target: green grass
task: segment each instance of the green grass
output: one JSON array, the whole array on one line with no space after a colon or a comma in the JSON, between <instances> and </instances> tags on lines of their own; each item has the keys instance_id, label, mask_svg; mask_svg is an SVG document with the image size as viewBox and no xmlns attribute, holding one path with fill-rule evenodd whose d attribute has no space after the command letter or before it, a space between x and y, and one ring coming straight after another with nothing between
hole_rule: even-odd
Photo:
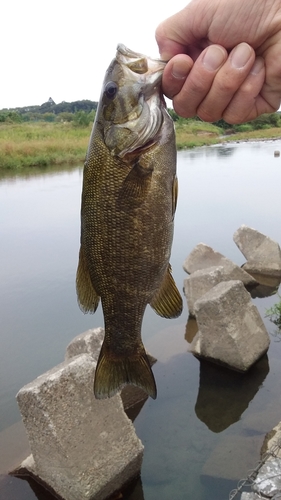
<instances>
[{"instance_id":1,"label":"green grass","mask_svg":"<svg viewBox=\"0 0 281 500\"><path fill-rule=\"evenodd\" d=\"M215 144L221 141L220 137L222 133L222 129L212 124L198 121L183 121L179 120L179 121L175 123L176 135L176 142L178 150L208 145Z\"/></svg>"},{"instance_id":2,"label":"green grass","mask_svg":"<svg viewBox=\"0 0 281 500\"><path fill-rule=\"evenodd\" d=\"M37 166L57 165L65 163L80 163L84 161L90 134L91 127L75 127L71 124L67 123L55 123L39 122L41 123L9 124L0 124L0 168L5 169L20 169L24 167Z\"/></svg>"},{"instance_id":3,"label":"green grass","mask_svg":"<svg viewBox=\"0 0 281 500\"><path fill-rule=\"evenodd\" d=\"M279 302L274 305L270 308L266 310L266 312L265 316L268 317L269 317L270 321L276 325L281 332L281 297L277 292L277 297L279 298Z\"/></svg>"},{"instance_id":4,"label":"green grass","mask_svg":"<svg viewBox=\"0 0 281 500\"><path fill-rule=\"evenodd\" d=\"M91 130L91 124L87 127L76 127L71 123L26 122L18 124L8 123L0 123L0 169L10 169L17 170L27 167L83 163L86 153ZM224 142L244 140L267 139L281 137L281 128L274 128L249 131L242 127L242 131L228 136L222 136L224 131L215 125L194 120L185 121L180 119L175 123L176 131L176 141L178 149L183 149L215 144Z\"/></svg>"}]
</instances>

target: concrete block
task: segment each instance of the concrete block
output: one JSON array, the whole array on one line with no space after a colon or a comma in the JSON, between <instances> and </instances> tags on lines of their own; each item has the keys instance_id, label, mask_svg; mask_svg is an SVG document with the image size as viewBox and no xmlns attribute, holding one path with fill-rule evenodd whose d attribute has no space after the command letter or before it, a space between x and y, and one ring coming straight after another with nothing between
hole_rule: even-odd
<instances>
[{"instance_id":1,"label":"concrete block","mask_svg":"<svg viewBox=\"0 0 281 500\"><path fill-rule=\"evenodd\" d=\"M250 288L258 285L255 279L229 259L224 256L206 244L200 243L195 247L189 255L184 262L183 267L187 273L191 274L199 270L206 269L206 268L222 266L224 269L224 273L228 273L228 280L239 280L244 283L245 287Z\"/></svg>"},{"instance_id":2,"label":"concrete block","mask_svg":"<svg viewBox=\"0 0 281 500\"><path fill-rule=\"evenodd\" d=\"M83 333L76 336L68 345L66 349L65 360L69 360L75 356L80 355L86 353L92 357L95 362L97 363L99 354L104 338L104 329L101 327L99 327L94 329L90 329Z\"/></svg>"},{"instance_id":3,"label":"concrete block","mask_svg":"<svg viewBox=\"0 0 281 500\"><path fill-rule=\"evenodd\" d=\"M104 330L101 326L94 329L90 329L74 338L67 347L65 356L65 360L69 360L75 356L85 353L89 354L96 363L98 360L100 349L104 339ZM132 385L127 385L120 392L125 411L137 406L139 407L139 403L144 403L148 397L147 393L140 388ZM147 353L148 358L151 366L157 361L154 357ZM135 416L133 412L129 417Z\"/></svg>"},{"instance_id":4,"label":"concrete block","mask_svg":"<svg viewBox=\"0 0 281 500\"><path fill-rule=\"evenodd\" d=\"M236 244L247 260L247 263L242 267L245 271L249 270L249 272L264 274L281 277L281 250L278 243L267 236L254 229L243 224L234 234L233 239Z\"/></svg>"},{"instance_id":5,"label":"concrete block","mask_svg":"<svg viewBox=\"0 0 281 500\"><path fill-rule=\"evenodd\" d=\"M257 309L251 301L250 295L246 290L241 281L229 281L220 283L214 287L195 303L195 312L199 330L194 339L190 347L190 351L195 355L237 370L244 372L248 370L253 364L267 352L270 341L266 328Z\"/></svg>"},{"instance_id":6,"label":"concrete block","mask_svg":"<svg viewBox=\"0 0 281 500\"><path fill-rule=\"evenodd\" d=\"M143 445L136 435L133 425L124 412L121 398L118 394L107 400L95 400L93 392L93 382L96 363L88 354L82 354L67 361L47 372L22 388L17 395L17 399L29 440L32 456L23 465L65 500L103 500L139 473L142 461Z\"/></svg>"}]
</instances>

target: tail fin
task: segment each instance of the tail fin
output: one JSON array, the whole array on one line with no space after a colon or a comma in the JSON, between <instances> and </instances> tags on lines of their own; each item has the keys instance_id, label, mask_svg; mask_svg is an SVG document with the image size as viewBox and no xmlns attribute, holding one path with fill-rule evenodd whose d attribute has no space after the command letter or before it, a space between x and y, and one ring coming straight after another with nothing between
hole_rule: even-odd
<instances>
[{"instance_id":1,"label":"tail fin","mask_svg":"<svg viewBox=\"0 0 281 500\"><path fill-rule=\"evenodd\" d=\"M101 399L113 396L117 391L122 389L127 384L132 384L141 388L150 396L154 399L156 399L157 393L156 385L149 361L144 348L142 344L140 351L136 355L120 357L113 356L107 352L107 350L103 344L99 357L95 373L94 388L94 394L97 399Z\"/></svg>"}]
</instances>

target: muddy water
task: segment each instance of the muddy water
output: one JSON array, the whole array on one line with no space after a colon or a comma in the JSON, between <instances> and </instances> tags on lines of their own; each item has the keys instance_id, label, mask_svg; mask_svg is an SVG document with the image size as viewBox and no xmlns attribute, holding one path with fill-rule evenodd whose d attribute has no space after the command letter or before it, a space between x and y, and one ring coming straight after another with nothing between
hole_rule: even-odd
<instances>
[{"instance_id":1,"label":"muddy water","mask_svg":"<svg viewBox=\"0 0 281 500\"><path fill-rule=\"evenodd\" d=\"M281 343L273 324L266 318L265 323L271 334L271 345L267 356L258 363L246 377L200 362L187 352L192 335L192 323L187 324L188 312L186 307L181 317L172 321L159 318L149 308L144 318L143 337L146 347L158 360L154 368L158 389L157 401L148 400L135 420L136 431L146 447L140 481L126 497L132 500L180 500L184 499L209 500L228 498L228 493L256 462L266 433L281 419ZM82 314L77 306L74 284L79 242L79 212L82 175L80 167L28 172L23 175L7 175L0 179L0 262L1 274L0 287L1 329L0 372L0 500L52 499L41 488L24 480L10 478L5 474L27 454L27 445L14 395L26 383L63 360L65 347L75 335L91 327L104 325L100 308L94 316ZM247 224L281 242L280 221L281 206L280 195L281 159L274 157L274 151L281 148L281 142L274 141L211 147L182 152L178 156L179 198L172 258L173 273L181 290L184 277L182 262L197 243L204 242L241 265L245 260L231 238L240 224ZM263 318L266 309L276 302L276 296L254 299Z\"/></svg>"}]
</instances>

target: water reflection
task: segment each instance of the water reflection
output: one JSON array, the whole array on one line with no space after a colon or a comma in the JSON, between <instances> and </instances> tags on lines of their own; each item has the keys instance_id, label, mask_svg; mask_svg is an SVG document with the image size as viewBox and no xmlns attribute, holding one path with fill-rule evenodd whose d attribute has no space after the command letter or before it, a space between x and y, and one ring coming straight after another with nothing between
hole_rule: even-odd
<instances>
[{"instance_id":1,"label":"water reflection","mask_svg":"<svg viewBox=\"0 0 281 500\"><path fill-rule=\"evenodd\" d=\"M141 478L139 476L132 484L128 486L128 488L123 491L122 490L122 495L113 497L108 500L117 500L121 499L126 500L144 500L144 496Z\"/></svg>"},{"instance_id":2,"label":"water reflection","mask_svg":"<svg viewBox=\"0 0 281 500\"><path fill-rule=\"evenodd\" d=\"M220 158L221 156L225 157L228 157L234 154L235 152L235 148L233 147L222 146L217 148L217 154Z\"/></svg>"},{"instance_id":3,"label":"water reflection","mask_svg":"<svg viewBox=\"0 0 281 500\"><path fill-rule=\"evenodd\" d=\"M198 331L198 325L196 319L193 317L189 316L186 326L185 333L185 340L189 343L191 343L193 340L195 336Z\"/></svg>"},{"instance_id":4,"label":"water reflection","mask_svg":"<svg viewBox=\"0 0 281 500\"><path fill-rule=\"evenodd\" d=\"M4 476L1 482L1 476L0 479L0 496L1 500L56 500L57 497L55 497L48 492L47 490L37 483L32 479L28 477L24 477L20 478L12 476Z\"/></svg>"},{"instance_id":5,"label":"water reflection","mask_svg":"<svg viewBox=\"0 0 281 500\"><path fill-rule=\"evenodd\" d=\"M22 500L56 500L58 497L54 495L31 477L27 475L17 476L6 476L2 482L0 477L0 487L1 491L0 496L1 500L18 500L19 498ZM144 500L144 497L141 479L142 478L138 477L122 490L112 496L107 500L117 500L121 499L126 500Z\"/></svg>"},{"instance_id":6,"label":"water reflection","mask_svg":"<svg viewBox=\"0 0 281 500\"><path fill-rule=\"evenodd\" d=\"M54 166L40 167L36 167L24 168L23 172L20 170L0 170L0 186L3 182L13 184L18 180L22 181L23 180L28 180L36 178L42 178L48 176L48 178L61 173L66 172L72 173L73 171L77 170L77 165L67 165L63 166L53 165ZM82 174L82 166L81 168L81 176Z\"/></svg>"},{"instance_id":7,"label":"water reflection","mask_svg":"<svg viewBox=\"0 0 281 500\"><path fill-rule=\"evenodd\" d=\"M220 433L231 425L239 420L260 388L269 372L268 358L265 354L245 375L219 366L204 360L200 360L200 382L197 400L195 407L195 411L198 418L213 432Z\"/></svg>"},{"instance_id":8,"label":"water reflection","mask_svg":"<svg viewBox=\"0 0 281 500\"><path fill-rule=\"evenodd\" d=\"M192 160L196 160L201 157L202 158L206 157L204 158L219 157L217 158L225 157L229 157L235 154L237 150L238 149L233 146L232 146L221 144L223 145L218 145L214 147L211 146L199 148L194 150L188 151L188 157ZM182 153L184 156L184 151Z\"/></svg>"},{"instance_id":9,"label":"water reflection","mask_svg":"<svg viewBox=\"0 0 281 500\"><path fill-rule=\"evenodd\" d=\"M23 173L5 172L0 178L1 244L0 248L1 276L0 426L3 430L20 419L15 399L16 392L26 383L63 360L66 345L79 333L103 325L101 309L93 316L82 314L77 305L75 289L75 276L79 246L79 220L81 189L81 168L33 168ZM235 372L226 372L214 365L207 367L201 361L200 387L198 388L199 360L187 352L186 339L189 343L196 331L196 323L188 322L184 341L184 325L188 314L185 303L185 313L177 320L163 320L148 307L143 324L143 336L145 345L159 360L154 369L160 394L156 401L148 400L134 422L139 437L145 445L145 453L142 477L145 500L180 500L184 497L205 500L216 500L219 496L214 488L203 489L199 479L203 464L223 435L214 433L238 420L253 397L252 403L239 422L230 428L234 436L240 436L243 420L261 410L266 432L280 419L279 411L281 364L281 342L272 342L268 353L273 367L267 378L268 366L266 361L264 371L248 373L240 387L238 382L228 382L228 377L240 378ZM275 180L280 178L280 161L273 156L274 150L281 145L268 142L211 147L179 152L178 159L179 194L171 263L176 282L180 288L184 278L182 262L199 242L204 241L241 266L244 260L232 239L234 231L244 223L259 230L276 240L280 240L280 184ZM38 498L26 480L6 477L5 482L0 480L0 500L32 500ZM254 300L261 315L276 302L276 297ZM140 484L130 498L143 497ZM8 449L0 446L0 450L6 459ZM229 455L227 467L233 466ZM264 390L258 390L264 379ZM253 454L253 463L258 459Z\"/></svg>"}]
</instances>

